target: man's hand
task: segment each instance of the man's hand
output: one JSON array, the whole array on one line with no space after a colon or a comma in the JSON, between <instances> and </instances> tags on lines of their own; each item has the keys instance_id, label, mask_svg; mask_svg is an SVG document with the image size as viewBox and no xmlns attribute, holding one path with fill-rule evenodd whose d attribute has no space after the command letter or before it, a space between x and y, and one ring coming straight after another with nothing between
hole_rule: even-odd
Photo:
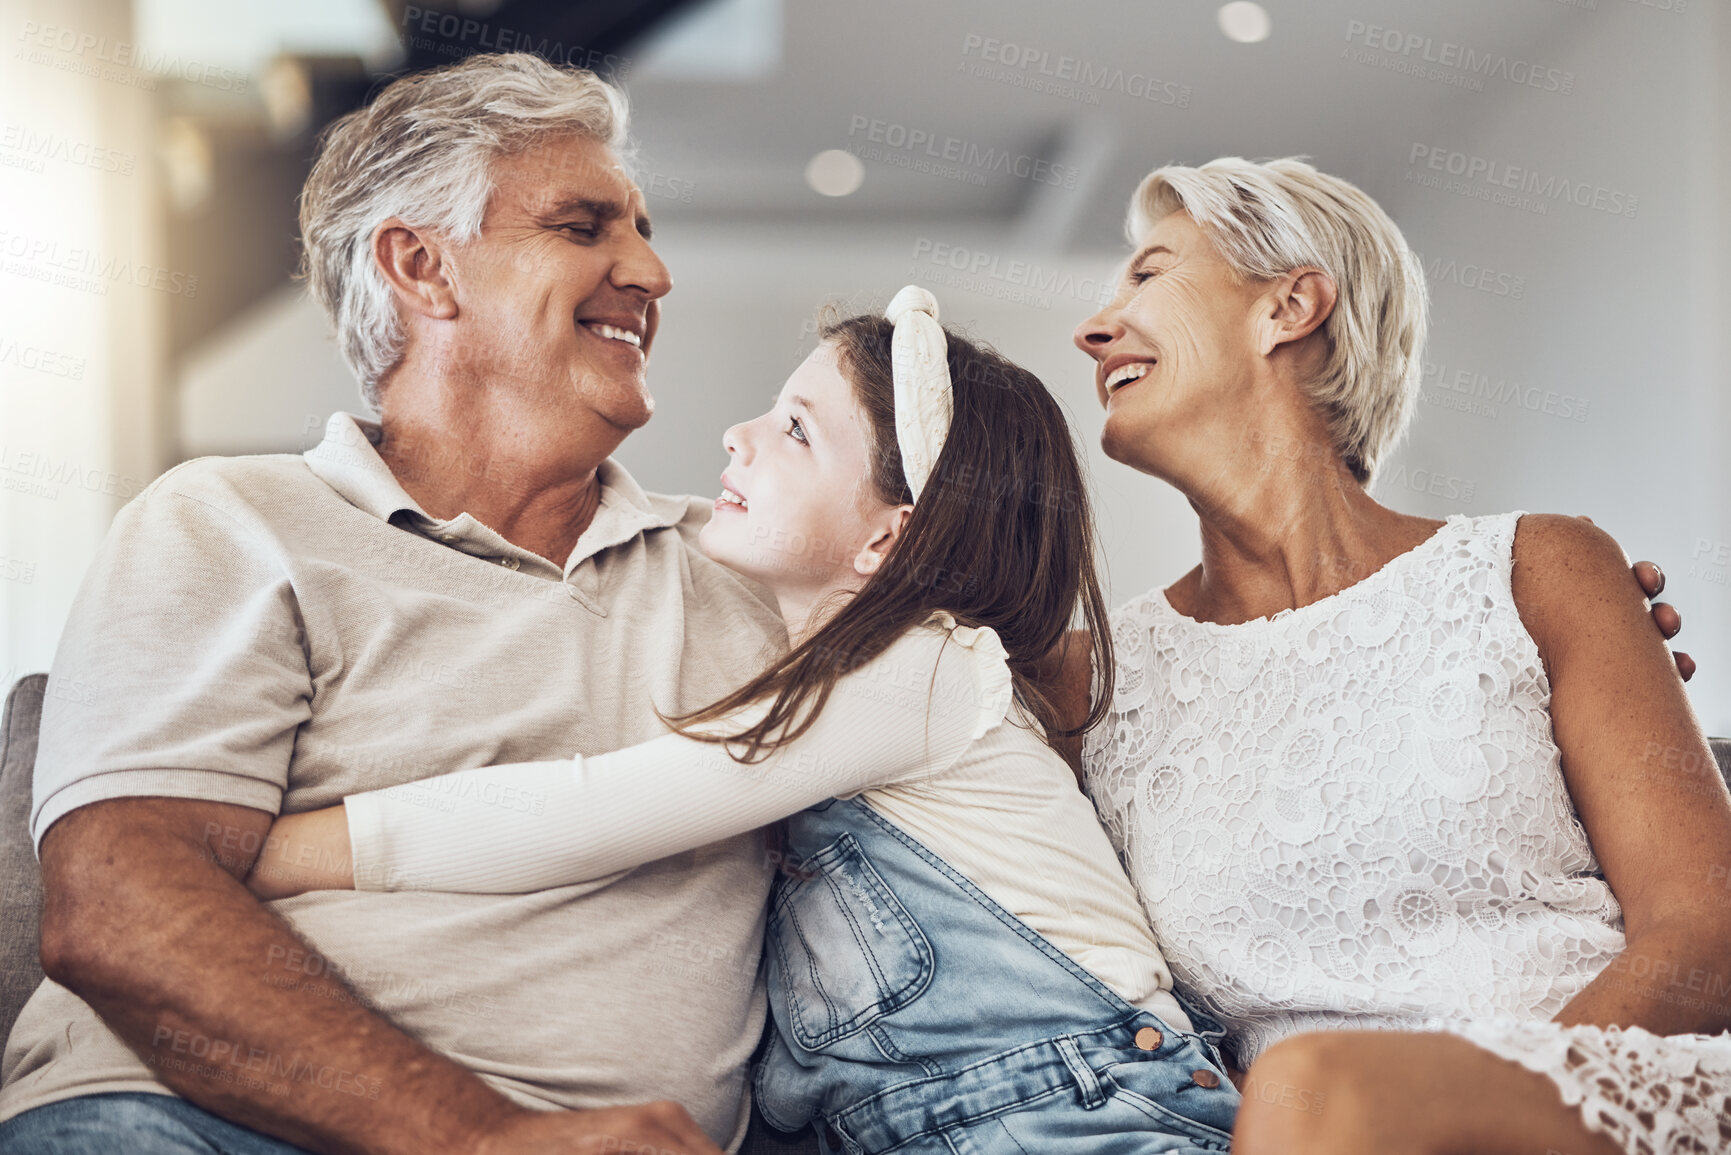
<instances>
[{"instance_id":1,"label":"man's hand","mask_svg":"<svg viewBox=\"0 0 1731 1155\"><path fill-rule=\"evenodd\" d=\"M1663 572L1657 564L1649 561L1638 561L1632 568L1639 583L1649 599L1657 597L1664 590L1665 580ZM1671 604L1654 601L1650 611L1652 619L1664 638L1672 639L1681 631L1681 615ZM1691 678L1696 670L1696 664L1689 654L1679 651L1673 651L1673 657L1679 673L1685 682Z\"/></svg>"},{"instance_id":2,"label":"man's hand","mask_svg":"<svg viewBox=\"0 0 1731 1155\"><path fill-rule=\"evenodd\" d=\"M352 855L345 806L340 805L275 818L246 880L247 888L262 899L281 899L314 890L355 890Z\"/></svg>"},{"instance_id":3,"label":"man's hand","mask_svg":"<svg viewBox=\"0 0 1731 1155\"><path fill-rule=\"evenodd\" d=\"M722 1155L721 1150L698 1127L681 1105L663 1100L638 1106L570 1112L542 1112L516 1117L481 1141L475 1149L476 1155L600 1155L619 1152L640 1152L644 1155Z\"/></svg>"}]
</instances>

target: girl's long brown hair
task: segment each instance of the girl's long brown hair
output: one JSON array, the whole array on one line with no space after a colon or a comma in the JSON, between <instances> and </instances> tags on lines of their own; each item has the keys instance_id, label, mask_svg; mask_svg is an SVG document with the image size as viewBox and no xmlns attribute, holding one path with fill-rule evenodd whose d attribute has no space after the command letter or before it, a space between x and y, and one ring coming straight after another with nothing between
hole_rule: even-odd
<instances>
[{"instance_id":1,"label":"girl's long brown hair","mask_svg":"<svg viewBox=\"0 0 1731 1155\"><path fill-rule=\"evenodd\" d=\"M1096 571L1092 519L1080 459L1063 412L1037 376L945 327L954 405L949 436L906 527L879 570L821 626L745 686L702 709L666 720L691 738L726 743L738 761L753 762L808 730L841 676L873 659L935 611L946 610L964 625L992 627L1005 645L1018 698L1045 729L1048 739L1077 736L1100 721L1111 699L1113 664L1106 610ZM869 483L883 503L912 503L896 438L890 321L863 314L822 324L819 339L837 344L840 366L868 420ZM1090 712L1079 725L1065 726L1048 681L1057 667L1051 656L1065 639L1078 607L1091 640L1095 691ZM773 700L762 718L736 734L691 731L768 698Z\"/></svg>"}]
</instances>

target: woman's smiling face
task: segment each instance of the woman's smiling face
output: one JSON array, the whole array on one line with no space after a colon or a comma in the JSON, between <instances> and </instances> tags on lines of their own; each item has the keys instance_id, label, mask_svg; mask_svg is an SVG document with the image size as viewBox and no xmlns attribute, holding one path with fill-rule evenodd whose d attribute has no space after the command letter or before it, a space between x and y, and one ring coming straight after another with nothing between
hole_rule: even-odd
<instances>
[{"instance_id":1,"label":"woman's smiling face","mask_svg":"<svg viewBox=\"0 0 1731 1155\"><path fill-rule=\"evenodd\" d=\"M897 507L882 502L874 493L870 478L867 421L839 364L837 346L825 341L792 373L768 413L727 429L723 441L732 461L722 477L724 490L698 539L707 556L770 587L782 601L807 601L838 588L858 588L876 565L862 556L888 525L895 523Z\"/></svg>"},{"instance_id":2,"label":"woman's smiling face","mask_svg":"<svg viewBox=\"0 0 1731 1155\"><path fill-rule=\"evenodd\" d=\"M1248 387L1258 352L1258 303L1266 287L1239 278L1189 215L1176 211L1155 224L1129 263L1115 300L1075 329L1074 343L1097 362L1095 388L1107 415L1101 443L1109 457L1159 476L1166 476L1173 456L1185 446L1207 445L1210 438L1229 437L1252 401Z\"/></svg>"}]
</instances>

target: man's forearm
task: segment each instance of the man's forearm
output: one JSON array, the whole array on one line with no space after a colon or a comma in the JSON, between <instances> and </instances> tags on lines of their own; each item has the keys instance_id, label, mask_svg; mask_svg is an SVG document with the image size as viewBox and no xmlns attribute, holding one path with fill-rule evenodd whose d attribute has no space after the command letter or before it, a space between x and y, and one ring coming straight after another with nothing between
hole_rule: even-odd
<instances>
[{"instance_id":1,"label":"man's forearm","mask_svg":"<svg viewBox=\"0 0 1731 1155\"><path fill-rule=\"evenodd\" d=\"M255 847L270 819L258 810L166 799L126 799L86 806L59 821L44 840L44 964L50 975L89 1003L167 1087L216 1114L319 1152L431 1152L469 1149L485 1130L521 1110L462 1067L420 1045L364 1006L331 975L312 987L287 962L308 950L287 924L260 904L231 873L250 864L226 860L202 832L214 822Z\"/></svg>"}]
</instances>

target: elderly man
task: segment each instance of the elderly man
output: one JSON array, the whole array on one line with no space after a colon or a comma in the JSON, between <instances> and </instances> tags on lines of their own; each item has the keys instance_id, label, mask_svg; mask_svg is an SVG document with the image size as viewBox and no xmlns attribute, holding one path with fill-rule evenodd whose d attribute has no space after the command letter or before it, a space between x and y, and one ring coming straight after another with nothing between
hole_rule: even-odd
<instances>
[{"instance_id":1,"label":"elderly man","mask_svg":"<svg viewBox=\"0 0 1731 1155\"><path fill-rule=\"evenodd\" d=\"M302 226L311 280L379 422L332 416L323 443L303 455L197 460L171 470L122 511L85 582L57 653L52 676L86 682L91 693L50 702L43 721L32 821L47 894L41 953L48 978L22 1013L4 1056L0 1148L8 1152L380 1152L718 1152L746 1130L744 1072L766 1014L757 965L769 871L754 837L732 839L591 884L520 895L325 892L262 905L242 885L273 815L463 767L612 750L660 733L655 711L692 709L740 683L787 640L770 604L694 548L709 502L647 495L608 455L652 414L644 367L671 278L653 249L642 195L620 166L626 107L598 78L520 55L488 56L401 80L331 129L303 195ZM498 805L534 807L520 791Z\"/></svg>"}]
</instances>

